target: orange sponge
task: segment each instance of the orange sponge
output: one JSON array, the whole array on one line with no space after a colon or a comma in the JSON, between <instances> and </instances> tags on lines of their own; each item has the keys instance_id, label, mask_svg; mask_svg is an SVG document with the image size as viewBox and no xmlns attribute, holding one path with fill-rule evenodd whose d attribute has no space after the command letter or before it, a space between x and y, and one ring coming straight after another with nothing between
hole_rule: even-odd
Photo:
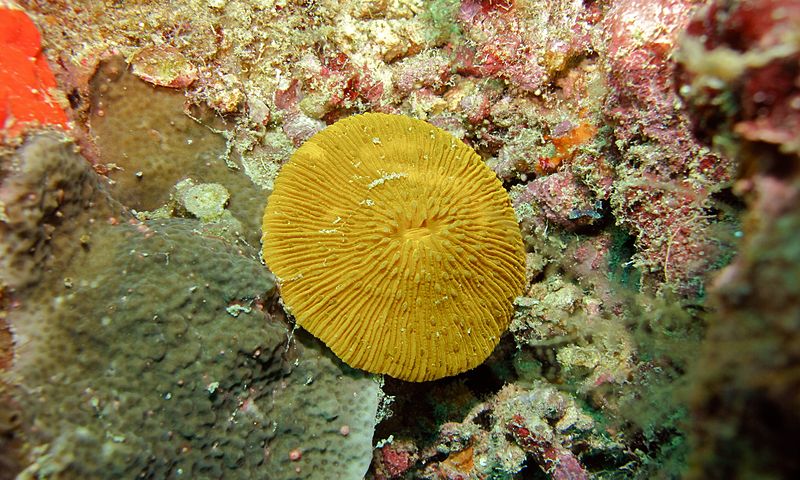
<instances>
[{"instance_id":1,"label":"orange sponge","mask_svg":"<svg viewBox=\"0 0 800 480\"><path fill-rule=\"evenodd\" d=\"M51 92L56 86L56 81L42 53L40 35L30 18L23 11L0 8L0 71L0 137L9 138L20 134L27 126L42 125L58 125L66 128L68 116L52 96Z\"/></svg>"}]
</instances>

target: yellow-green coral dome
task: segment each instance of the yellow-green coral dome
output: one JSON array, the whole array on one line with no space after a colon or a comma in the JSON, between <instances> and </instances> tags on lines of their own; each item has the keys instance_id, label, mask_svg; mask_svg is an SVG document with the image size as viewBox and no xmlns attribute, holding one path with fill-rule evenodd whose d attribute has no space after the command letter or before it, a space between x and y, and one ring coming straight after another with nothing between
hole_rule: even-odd
<instances>
[{"instance_id":1,"label":"yellow-green coral dome","mask_svg":"<svg viewBox=\"0 0 800 480\"><path fill-rule=\"evenodd\" d=\"M482 363L495 347L511 319L513 299L521 293L524 280L524 248L516 219L507 194L498 180L472 149L446 132L422 121L398 115L365 114L343 119L315 135L298 149L279 173L263 219L263 257L280 282L282 299L299 324L326 343L342 360L353 367L410 381L431 380L463 372Z\"/></svg>"}]
</instances>

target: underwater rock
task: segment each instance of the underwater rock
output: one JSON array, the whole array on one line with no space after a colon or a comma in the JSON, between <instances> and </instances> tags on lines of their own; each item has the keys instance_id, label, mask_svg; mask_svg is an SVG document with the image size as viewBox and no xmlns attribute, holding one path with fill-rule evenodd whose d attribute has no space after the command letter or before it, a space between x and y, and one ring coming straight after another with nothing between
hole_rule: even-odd
<instances>
[{"instance_id":1,"label":"underwater rock","mask_svg":"<svg viewBox=\"0 0 800 480\"><path fill-rule=\"evenodd\" d=\"M428 88L439 93L451 78L453 69L451 56L440 50L430 50L402 60L396 64L394 74L394 83L397 93L404 96L422 88Z\"/></svg>"},{"instance_id":2,"label":"underwater rock","mask_svg":"<svg viewBox=\"0 0 800 480\"><path fill-rule=\"evenodd\" d=\"M173 88L185 88L192 84L198 77L197 70L191 63L176 47L161 45L145 47L136 52L130 60L132 73L143 80L155 85Z\"/></svg>"},{"instance_id":3,"label":"underwater rock","mask_svg":"<svg viewBox=\"0 0 800 480\"><path fill-rule=\"evenodd\" d=\"M510 85L526 92L536 92L568 65L570 61L587 53L589 46L588 38L589 24L585 15L587 11L580 2L568 1L532 1L518 7L512 2L489 2L473 0L462 1L458 14L458 20L472 48L464 48L458 52L458 69L460 73L506 80Z\"/></svg>"},{"instance_id":4,"label":"underwater rock","mask_svg":"<svg viewBox=\"0 0 800 480\"><path fill-rule=\"evenodd\" d=\"M286 162L294 151L294 147L289 138L279 129L267 131L263 136L262 145L255 146L250 150L242 153L241 161L245 173L255 185L259 186L265 193L273 191L274 181L282 164Z\"/></svg>"},{"instance_id":5,"label":"underwater rock","mask_svg":"<svg viewBox=\"0 0 800 480\"><path fill-rule=\"evenodd\" d=\"M515 203L527 201L536 202L544 215L545 219L568 230L573 230L592 225L603 217L602 203L592 198L591 191L572 174L568 172L560 172L538 178L527 184L525 192L516 199Z\"/></svg>"},{"instance_id":6,"label":"underwater rock","mask_svg":"<svg viewBox=\"0 0 800 480\"><path fill-rule=\"evenodd\" d=\"M545 348L551 350L562 382L568 379L583 392L589 392L606 383L622 383L628 381L637 351L637 346L632 336L618 320L619 310L618 300L609 292L601 289L607 285L601 284L594 287L597 297L584 294L578 285L555 279L547 282L535 283L528 292L517 300L517 311L509 329L513 334L516 345L521 352ZM523 361L517 363L517 367L523 367L520 376L534 379L541 373L527 372ZM520 360L525 359L522 353Z\"/></svg>"},{"instance_id":7,"label":"underwater rock","mask_svg":"<svg viewBox=\"0 0 800 480\"><path fill-rule=\"evenodd\" d=\"M4 248L3 286L14 298L5 318L14 334L14 363L0 374L3 408L19 404L19 421L12 436L23 439L22 445L3 444L3 458L15 454L24 459L23 478L118 478L149 477L264 478L284 479L307 478L361 478L369 465L379 388L370 377L345 367L312 338L292 334L279 315L270 313L267 307L275 288L274 277L258 261L256 251L198 234L199 221L188 219L127 221L122 206L107 196L99 178L68 140L50 135L32 138L14 155L2 157L5 219L0 225L0 244ZM303 455L295 459L290 452L300 449Z\"/></svg>"},{"instance_id":8,"label":"underwater rock","mask_svg":"<svg viewBox=\"0 0 800 480\"><path fill-rule=\"evenodd\" d=\"M412 468L419 457L416 446L411 440L401 440L397 441L393 441L376 449L374 463L374 476L375 480L384 480L401 478Z\"/></svg>"},{"instance_id":9,"label":"underwater rock","mask_svg":"<svg viewBox=\"0 0 800 480\"><path fill-rule=\"evenodd\" d=\"M488 159L487 164L503 182L508 182L516 178L528 180L527 174L533 172L533 166L538 153L542 150L543 136L539 129L523 128L513 128L511 137L499 150L496 157Z\"/></svg>"},{"instance_id":10,"label":"underwater rock","mask_svg":"<svg viewBox=\"0 0 800 480\"><path fill-rule=\"evenodd\" d=\"M686 0L623 0L612 5L602 21L603 41L598 47L610 87L604 110L608 123L613 126L614 144L619 151L610 203L618 224L625 226L636 236L637 252L633 259L644 274L643 287L658 291L662 285L687 297L702 296L706 276L725 263L727 254L712 234L717 224L727 219L708 214L714 207L713 195L730 186L735 166L733 161L710 150L698 142L691 130L690 122L678 96L674 76L676 65L673 55L679 35L689 22L698 5Z\"/></svg>"},{"instance_id":11,"label":"underwater rock","mask_svg":"<svg viewBox=\"0 0 800 480\"><path fill-rule=\"evenodd\" d=\"M692 453L688 478L794 478L800 476L800 462L795 452L796 439L800 436L800 376L800 323L798 313L800 302L800 244L797 239L800 223L800 46L796 40L800 22L800 4L794 1L767 0L721 1L712 2L695 17L689 25L678 55L681 69L678 73L679 91L686 102L696 133L711 145L740 162L740 176L733 189L747 205L740 235L739 253L718 276L710 289L711 304L717 309L709 321L705 344L696 364L692 388Z\"/></svg>"},{"instance_id":12,"label":"underwater rock","mask_svg":"<svg viewBox=\"0 0 800 480\"><path fill-rule=\"evenodd\" d=\"M584 412L579 402L545 382L536 382L527 386L507 385L489 399L473 408L462 423L446 423L440 427L436 453L447 454L447 458L440 461L432 457L421 478L443 478L435 473L443 471L454 471L455 475L447 478L516 478L527 462L531 462L553 478L587 479L589 474L580 462L578 452L595 449L611 452L620 448L619 444L604 439L591 416Z\"/></svg>"}]
</instances>

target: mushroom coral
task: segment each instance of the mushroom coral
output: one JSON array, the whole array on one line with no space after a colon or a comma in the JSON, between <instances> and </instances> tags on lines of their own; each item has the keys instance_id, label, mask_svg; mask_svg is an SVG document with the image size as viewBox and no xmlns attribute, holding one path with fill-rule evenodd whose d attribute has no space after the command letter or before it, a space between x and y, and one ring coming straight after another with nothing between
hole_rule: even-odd
<instances>
[{"instance_id":1,"label":"mushroom coral","mask_svg":"<svg viewBox=\"0 0 800 480\"><path fill-rule=\"evenodd\" d=\"M369 113L350 117L325 128L301 146L279 173L263 218L263 259L280 280L281 296L288 311L293 314L298 324L326 343L343 361L353 367L409 381L432 380L466 371L482 363L496 346L512 315L514 298L520 294L524 283L525 254L520 231L506 191L474 150L450 134L423 121L399 115Z\"/></svg>"}]
</instances>

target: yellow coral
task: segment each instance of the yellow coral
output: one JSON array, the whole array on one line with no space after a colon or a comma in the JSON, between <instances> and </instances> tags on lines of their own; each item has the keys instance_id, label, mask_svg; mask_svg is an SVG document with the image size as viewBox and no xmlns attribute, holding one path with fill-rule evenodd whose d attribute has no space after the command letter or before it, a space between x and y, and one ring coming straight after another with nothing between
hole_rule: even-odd
<instances>
[{"instance_id":1,"label":"yellow coral","mask_svg":"<svg viewBox=\"0 0 800 480\"><path fill-rule=\"evenodd\" d=\"M520 232L506 192L498 180L471 148L449 134L425 122L398 115L364 114L341 120L317 134L300 147L279 173L263 219L263 258L280 280L282 299L299 324L326 343L344 361L354 367L411 381L425 381L459 373L481 364L497 344L511 317L513 299L521 293L524 280L524 250Z\"/></svg>"}]
</instances>

